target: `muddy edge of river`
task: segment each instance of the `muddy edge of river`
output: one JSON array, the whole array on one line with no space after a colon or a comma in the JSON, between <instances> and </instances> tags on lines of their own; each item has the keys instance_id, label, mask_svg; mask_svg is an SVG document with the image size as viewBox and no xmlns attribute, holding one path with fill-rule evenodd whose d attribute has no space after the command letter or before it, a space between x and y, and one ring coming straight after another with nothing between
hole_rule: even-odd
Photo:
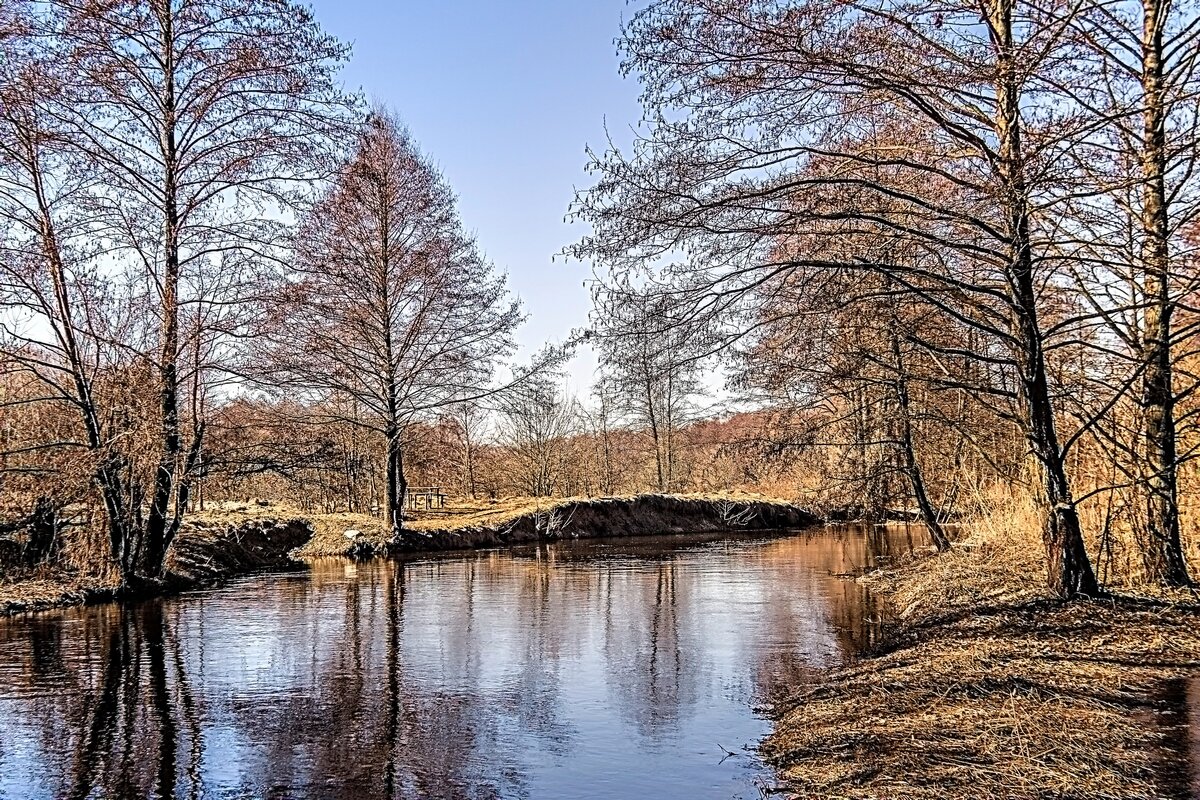
<instances>
[{"instance_id":1,"label":"muddy edge of river","mask_svg":"<svg viewBox=\"0 0 1200 800\"><path fill-rule=\"evenodd\" d=\"M291 556L293 550L304 545L312 536L311 528L304 519L259 519L237 525L211 526L187 524L173 543L164 578L161 582L143 587L135 592L120 590L111 580L48 567L34 569L0 584L0 616L99 603L171 595L216 584L246 574L301 567Z\"/></svg>"}]
</instances>

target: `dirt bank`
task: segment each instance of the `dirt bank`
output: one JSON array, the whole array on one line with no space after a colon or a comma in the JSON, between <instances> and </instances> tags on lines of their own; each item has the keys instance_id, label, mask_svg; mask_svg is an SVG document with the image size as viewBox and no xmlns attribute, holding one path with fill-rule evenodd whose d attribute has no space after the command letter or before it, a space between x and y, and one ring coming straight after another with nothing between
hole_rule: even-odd
<instances>
[{"instance_id":1,"label":"dirt bank","mask_svg":"<svg viewBox=\"0 0 1200 800\"><path fill-rule=\"evenodd\" d=\"M772 708L778 727L762 748L796 796L808 798L1122 798L1188 798L1200 751L1200 730L1188 730L1187 719L1200 713L1200 604L1190 592L1154 596L1116 595L1105 601L1065 604L1041 596L1036 565L981 547L945 556L930 557L889 574L867 577L892 596L902 622L890 650L828 674Z\"/></svg>"},{"instance_id":2,"label":"dirt bank","mask_svg":"<svg viewBox=\"0 0 1200 800\"><path fill-rule=\"evenodd\" d=\"M160 586L155 587L150 593L170 594L215 584L224 579L253 572L284 568L295 564L289 553L305 544L312 537L312 528L303 519L258 519L235 525L221 525L199 521L188 521L177 537L168 558L167 573ZM0 615L4 615L119 599L121 595L113 578L82 575L64 568L42 568L31 572L9 576L0 582Z\"/></svg>"},{"instance_id":3,"label":"dirt bank","mask_svg":"<svg viewBox=\"0 0 1200 800\"><path fill-rule=\"evenodd\" d=\"M299 518L296 511L253 502L190 517L174 543L168 561L168 575L156 591L171 593L209 585L232 576L289 565L295 557L340 556L360 557L492 547L575 538L615 537L657 534L792 529L808 527L821 522L816 516L787 503L756 498L719 499L652 495L623 498L513 501L422 516L414 521L401 542L393 542L376 519L360 515L330 514ZM14 574L0 580L0 615L116 599L118 594L114 579L84 575L59 568Z\"/></svg>"},{"instance_id":4,"label":"dirt bank","mask_svg":"<svg viewBox=\"0 0 1200 800\"><path fill-rule=\"evenodd\" d=\"M815 515L785 502L756 499L725 500L659 495L642 495L634 497L551 501L514 514L501 515L482 524L451 524L439 526L435 517L410 526L399 542L392 542L376 521L343 516L313 520L317 533L300 554L307 556L368 556L483 548L566 539L715 532L733 530L754 531L806 528L821 522Z\"/></svg>"},{"instance_id":5,"label":"dirt bank","mask_svg":"<svg viewBox=\"0 0 1200 800\"><path fill-rule=\"evenodd\" d=\"M306 544L312 536L312 525L303 518L254 520L235 527L207 525L201 521L190 522L186 531L177 538L168 563L168 581L175 589L184 590L207 585L235 575L285 568L297 565L291 556L291 552Z\"/></svg>"}]
</instances>

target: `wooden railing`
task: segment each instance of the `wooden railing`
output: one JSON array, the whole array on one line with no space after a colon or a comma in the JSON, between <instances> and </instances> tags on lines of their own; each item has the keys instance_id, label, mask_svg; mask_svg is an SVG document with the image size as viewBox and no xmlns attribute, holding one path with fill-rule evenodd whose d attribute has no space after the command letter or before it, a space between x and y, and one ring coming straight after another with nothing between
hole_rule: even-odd
<instances>
[{"instance_id":1,"label":"wooden railing","mask_svg":"<svg viewBox=\"0 0 1200 800\"><path fill-rule=\"evenodd\" d=\"M404 507L411 510L417 510L440 509L445 507L446 496L442 491L442 487L409 487L405 496Z\"/></svg>"}]
</instances>

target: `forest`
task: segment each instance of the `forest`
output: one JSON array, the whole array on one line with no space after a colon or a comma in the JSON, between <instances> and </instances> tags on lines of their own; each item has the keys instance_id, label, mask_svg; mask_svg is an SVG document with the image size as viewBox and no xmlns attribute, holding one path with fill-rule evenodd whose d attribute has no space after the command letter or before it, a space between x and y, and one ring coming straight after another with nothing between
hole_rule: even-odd
<instances>
[{"instance_id":1,"label":"forest","mask_svg":"<svg viewBox=\"0 0 1200 800\"><path fill-rule=\"evenodd\" d=\"M369 511L400 531L406 486L415 482L474 497L745 491L784 496L849 519L915 513L945 550L947 522L1036 508L1050 588L1062 596L1097 595L1100 574L1186 586L1196 521L1188 508L1197 445L1195 261L1196 19L1170 3L1052 5L999 1L985 8L913 4L655 2L631 17L618 42L624 72L642 81L645 126L632 147L590 151L592 184L578 192L569 214L589 230L563 253L593 265L591 319L556 344L518 358L514 335L526 314L457 214L454 192L397 117L342 88L337 72L350 53L302 8L265 2L160 4L8 1L3 10L2 137L3 495L10 531L29 529L34 561L63 544L112 561L126 583L156 579L184 514L214 500L268 496L328 510ZM564 390L562 365L577 347L593 348L600 363L591 393L580 398Z\"/></svg>"},{"instance_id":2,"label":"forest","mask_svg":"<svg viewBox=\"0 0 1200 800\"><path fill-rule=\"evenodd\" d=\"M562 205L572 233L553 258L588 287L588 315L537 347L521 337L531 313L473 226L429 142L369 87L347 86L352 46L322 27L314 8L287 0L0 0L0 595L58 580L75 588L49 604L156 595L255 568L303 567L270 539L317 542L302 557L394 555L599 537L621 520L623 535L831 526L819 546L804 538L772 545L773 568L742 543L644 546L619 614L647 613L648 688L629 691L634 715L672 708L671 729L706 690L679 645L702 651L707 640L682 626L712 595L735 612L743 569L803 655L738 642L779 726L761 751L812 796L926 796L912 786L1006 789L1021 797L1161 797L1147 782L1182 728L1154 739L1130 715L1192 714L1200 743L1194 595L1200 552L1200 22L1194 5L1154 0L637 0L611 30L621 79L637 86L640 120L581 151L582 177ZM109 611L88 624L112 634L104 657L115 687L148 635L164 780L175 786L176 705L198 738L205 725L183 693L190 655L176 640L172 665L162 663L167 616ZM608 559L602 547L445 562L462 589L445 608L474 597L477 566L502 609L509 584L551 606L551 584L596 615L612 613L612 571L565 580L553 565ZM436 596L440 568L363 565L388 615L386 649L372 655L393 707L377 738L393 753L402 723L401 639L424 659L430 652L405 626L406 581ZM821 652L783 597L828 604L837 658L875 657L876 628L891 613L902 631L873 666L836 673L805 694ZM679 670L697 680L680 696L657 671L662 629ZM350 561L315 571L325 603L360 569ZM716 595L688 582L698 551L712 556ZM353 624L335 637L369 648L352 591ZM524 706L544 704L518 658ZM0 644L24 654L24 633L2 628ZM880 783L944 766L940 780ZM84 751L117 714L114 694ZM458 530L430 508L462 510ZM1070 726L1110 737L1076 742ZM609 684L630 670L606 660ZM477 695L461 707L497 708ZM978 763L999 765L979 784Z\"/></svg>"}]
</instances>

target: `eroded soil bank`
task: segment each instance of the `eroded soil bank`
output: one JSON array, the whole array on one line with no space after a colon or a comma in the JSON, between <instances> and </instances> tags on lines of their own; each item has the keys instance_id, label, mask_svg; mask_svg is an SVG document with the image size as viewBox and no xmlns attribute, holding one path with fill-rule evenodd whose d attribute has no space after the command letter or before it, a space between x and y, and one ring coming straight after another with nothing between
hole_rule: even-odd
<instances>
[{"instance_id":1,"label":"eroded soil bank","mask_svg":"<svg viewBox=\"0 0 1200 800\"><path fill-rule=\"evenodd\" d=\"M822 521L814 515L789 503L761 500L720 500L659 495L642 495L637 497L566 500L490 524L449 527L422 527L406 530L399 541L372 541L362 538L348 543L343 532L338 554L369 556L485 548L568 539L610 538L652 535L797 529L810 527Z\"/></svg>"},{"instance_id":2,"label":"eroded soil bank","mask_svg":"<svg viewBox=\"0 0 1200 800\"><path fill-rule=\"evenodd\" d=\"M449 519L439 527L435 519L421 519L396 542L374 519L348 515L293 516L294 511L252 506L189 518L172 547L166 578L156 590L166 594L197 588L245 573L296 566L295 558L327 556L369 557L496 547L565 539L808 528L821 522L815 515L785 502L756 499L729 500L652 495L623 498L547 501L543 507L493 515L485 524L476 524L480 514ZM47 568L10 577L0 584L0 615L118 599L115 580Z\"/></svg>"},{"instance_id":3,"label":"eroded soil bank","mask_svg":"<svg viewBox=\"0 0 1200 800\"><path fill-rule=\"evenodd\" d=\"M229 578L248 573L296 566L290 553L308 542L312 535L312 528L305 519L252 519L235 525L216 525L199 521L188 521L176 538L168 558L167 573L161 584L146 593L170 594L208 586ZM63 569L42 568L0 583L0 615L120 599L121 594L113 578L83 575Z\"/></svg>"},{"instance_id":4,"label":"eroded soil bank","mask_svg":"<svg viewBox=\"0 0 1200 800\"><path fill-rule=\"evenodd\" d=\"M901 622L889 650L828 674L772 707L778 726L762 749L797 796L808 798L1073 798L1086 799L1193 798L1200 751L1200 604L1191 592L1147 596L1124 592L1102 601L1066 604L1038 596L1037 575L1021 558L984 546L944 556L931 556L888 573L866 577L889 595Z\"/></svg>"}]
</instances>

